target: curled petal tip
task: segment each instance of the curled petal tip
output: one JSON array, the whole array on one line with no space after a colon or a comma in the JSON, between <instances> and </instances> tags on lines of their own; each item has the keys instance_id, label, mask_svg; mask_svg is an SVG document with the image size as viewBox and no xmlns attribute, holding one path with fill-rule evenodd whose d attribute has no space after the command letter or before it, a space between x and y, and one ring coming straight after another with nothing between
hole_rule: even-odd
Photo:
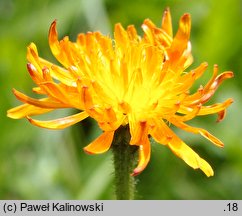
<instances>
[{"instance_id":1,"label":"curled petal tip","mask_svg":"<svg viewBox=\"0 0 242 216\"><path fill-rule=\"evenodd\" d=\"M52 42L56 40L57 40L57 33L56 26L57 22L55 19L51 24L49 31L49 41Z\"/></svg>"},{"instance_id":2,"label":"curled petal tip","mask_svg":"<svg viewBox=\"0 0 242 216\"><path fill-rule=\"evenodd\" d=\"M228 78L233 78L234 77L234 73L232 71L228 71L230 77Z\"/></svg>"},{"instance_id":3,"label":"curled petal tip","mask_svg":"<svg viewBox=\"0 0 242 216\"><path fill-rule=\"evenodd\" d=\"M189 21L190 21L191 17L189 13L185 13L182 17L181 19L186 22Z\"/></svg>"},{"instance_id":4,"label":"curled petal tip","mask_svg":"<svg viewBox=\"0 0 242 216\"><path fill-rule=\"evenodd\" d=\"M33 119L31 117L27 116L26 115L27 120L32 124L33 123Z\"/></svg>"},{"instance_id":5,"label":"curled petal tip","mask_svg":"<svg viewBox=\"0 0 242 216\"><path fill-rule=\"evenodd\" d=\"M169 12L170 10L169 6L167 6L164 11L165 12Z\"/></svg>"},{"instance_id":6,"label":"curled petal tip","mask_svg":"<svg viewBox=\"0 0 242 216\"><path fill-rule=\"evenodd\" d=\"M32 68L31 64L32 65L31 63L27 63L27 65L26 65L28 70L31 70Z\"/></svg>"},{"instance_id":7,"label":"curled petal tip","mask_svg":"<svg viewBox=\"0 0 242 216\"><path fill-rule=\"evenodd\" d=\"M57 23L57 19L54 19L51 25L56 25Z\"/></svg>"},{"instance_id":8,"label":"curled petal tip","mask_svg":"<svg viewBox=\"0 0 242 216\"><path fill-rule=\"evenodd\" d=\"M203 62L202 65L203 63L204 67L208 67L208 62Z\"/></svg>"},{"instance_id":9,"label":"curled petal tip","mask_svg":"<svg viewBox=\"0 0 242 216\"><path fill-rule=\"evenodd\" d=\"M13 87L12 91L14 95L15 95L15 94L17 90L14 88Z\"/></svg>"},{"instance_id":10,"label":"curled petal tip","mask_svg":"<svg viewBox=\"0 0 242 216\"><path fill-rule=\"evenodd\" d=\"M36 72L37 71L34 65L30 63L27 63L27 67L28 71L30 74L30 75L34 76L34 72Z\"/></svg>"},{"instance_id":11,"label":"curled petal tip","mask_svg":"<svg viewBox=\"0 0 242 216\"><path fill-rule=\"evenodd\" d=\"M49 38L49 43L51 50L54 55L58 55L60 52L60 50L58 38L58 33L56 28L56 24L57 24L56 20L54 20L51 25L49 31L48 40Z\"/></svg>"},{"instance_id":12,"label":"curled petal tip","mask_svg":"<svg viewBox=\"0 0 242 216\"><path fill-rule=\"evenodd\" d=\"M36 49L36 46L32 41L27 48L32 49Z\"/></svg>"},{"instance_id":13,"label":"curled petal tip","mask_svg":"<svg viewBox=\"0 0 242 216\"><path fill-rule=\"evenodd\" d=\"M90 151L86 149L86 147L83 148L83 149L86 154L91 155L95 154L95 153Z\"/></svg>"},{"instance_id":14,"label":"curled petal tip","mask_svg":"<svg viewBox=\"0 0 242 216\"><path fill-rule=\"evenodd\" d=\"M139 159L138 166L134 169L132 174L131 175L131 176L135 176L141 173L146 167L150 159L151 149L148 137L144 140L144 145L140 145L139 148Z\"/></svg>"},{"instance_id":15,"label":"curled petal tip","mask_svg":"<svg viewBox=\"0 0 242 216\"><path fill-rule=\"evenodd\" d=\"M234 77L234 73L231 71L226 71L222 73L218 76L221 80L222 77L222 79L226 79L233 78Z\"/></svg>"},{"instance_id":16,"label":"curled petal tip","mask_svg":"<svg viewBox=\"0 0 242 216\"><path fill-rule=\"evenodd\" d=\"M234 99L230 98L225 102L226 106L227 106L231 105L234 101Z\"/></svg>"},{"instance_id":17,"label":"curled petal tip","mask_svg":"<svg viewBox=\"0 0 242 216\"><path fill-rule=\"evenodd\" d=\"M188 34L189 35L190 35L191 23L191 18L190 14L187 13L183 15L180 20L180 25L182 28L182 30L183 32Z\"/></svg>"},{"instance_id":18,"label":"curled petal tip","mask_svg":"<svg viewBox=\"0 0 242 216\"><path fill-rule=\"evenodd\" d=\"M222 110L222 111L218 113L218 117L216 121L218 124L220 122L225 118L226 110Z\"/></svg>"},{"instance_id":19,"label":"curled petal tip","mask_svg":"<svg viewBox=\"0 0 242 216\"><path fill-rule=\"evenodd\" d=\"M163 17L167 16L170 12L170 8L168 7L166 7L163 14Z\"/></svg>"},{"instance_id":20,"label":"curled petal tip","mask_svg":"<svg viewBox=\"0 0 242 216\"><path fill-rule=\"evenodd\" d=\"M139 175L142 171L141 169L137 168L133 170L133 173L131 173L131 176L135 176Z\"/></svg>"},{"instance_id":21,"label":"curled petal tip","mask_svg":"<svg viewBox=\"0 0 242 216\"><path fill-rule=\"evenodd\" d=\"M51 32L52 31L56 29L57 22L56 18L51 24L49 31L50 34Z\"/></svg>"},{"instance_id":22,"label":"curled petal tip","mask_svg":"<svg viewBox=\"0 0 242 216\"><path fill-rule=\"evenodd\" d=\"M214 176L214 172L211 168L211 170L206 170L205 174L207 177L211 177Z\"/></svg>"}]
</instances>

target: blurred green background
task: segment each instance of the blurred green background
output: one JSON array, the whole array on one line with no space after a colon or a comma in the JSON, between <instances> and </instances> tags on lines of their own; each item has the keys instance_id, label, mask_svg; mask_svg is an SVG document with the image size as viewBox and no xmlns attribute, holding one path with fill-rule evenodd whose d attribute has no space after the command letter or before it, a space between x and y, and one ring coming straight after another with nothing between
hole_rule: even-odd
<instances>
[{"instance_id":1,"label":"blurred green background","mask_svg":"<svg viewBox=\"0 0 242 216\"><path fill-rule=\"evenodd\" d=\"M137 178L137 199L242 199L242 141L241 137L242 127L241 111L242 106L241 45L241 6L239 1L233 0L222 0L218 1L208 0L195 1L191 0L124 0L120 1L104 0L21 0L0 0L0 199L114 199L112 156L111 152L101 155L90 156L85 154L82 149L86 145L102 132L90 118L63 131L51 131L35 127L28 123L26 119L18 120L13 120L6 117L7 109L20 104L11 92L12 87L32 96L31 89L34 85L30 78L26 69L26 46L33 41L38 47L41 56L51 61L55 62L49 48L47 38L49 26L54 19L58 19L58 29L60 37L68 34L73 41L79 32L98 30L105 34L112 34L114 23L121 22L125 27L129 24L134 24L142 35L140 26L145 18L151 18L155 24L160 25L163 11L166 6L170 7L173 20L173 26L176 32L180 16L186 12L192 14L192 28L191 39L193 47L194 63L190 68L194 68L204 61L209 62L209 67L204 76L196 83L196 87L206 82L211 75L213 64L218 64L221 72L227 70L233 70L236 78L225 81L215 94L211 102L220 102L227 98L232 97L235 101L228 110L225 120L219 124L215 123L217 116L200 117L193 121L193 125L206 128L225 143L224 149L220 149L214 146L205 139L182 131L175 130L192 148L211 164L215 172L215 177L208 178L200 171L195 171L171 153L168 148L152 142L152 153L151 160L147 168ZM67 114L73 111L63 111ZM58 113L51 116L56 117Z\"/></svg>"}]
</instances>

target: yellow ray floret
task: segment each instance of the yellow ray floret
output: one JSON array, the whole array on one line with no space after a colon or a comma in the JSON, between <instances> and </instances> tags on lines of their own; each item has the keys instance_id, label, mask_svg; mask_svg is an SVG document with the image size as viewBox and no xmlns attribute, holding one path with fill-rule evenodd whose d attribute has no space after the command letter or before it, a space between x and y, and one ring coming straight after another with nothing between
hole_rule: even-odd
<instances>
[{"instance_id":1,"label":"yellow ray floret","mask_svg":"<svg viewBox=\"0 0 242 216\"><path fill-rule=\"evenodd\" d=\"M137 145L139 149L139 162L131 175L136 175L144 170L150 159L151 148L149 140L149 136L153 137L158 143L168 146L172 152L194 169L200 169L208 176L213 176L213 171L210 165L189 147L170 129L169 125L172 124L179 128L189 132L201 135L219 147L223 147L224 143L204 129L197 127L192 127L186 123L197 116L213 114L217 114L220 122L225 116L226 108L234 101L230 98L217 104L206 104L224 80L233 77L233 73L229 70L218 75L218 65L214 66L211 78L205 86L200 86L196 92L192 94L188 93L195 81L199 79L206 70L208 65L206 62L202 63L195 69L186 71L188 67L192 64L193 58L191 51L192 47L190 42L191 18L189 14L184 14L179 21L178 31L173 35L171 16L169 9L166 9L163 16L161 27L157 27L151 20L147 19L142 23L143 36L138 35L134 26L130 25L125 30L119 22L114 28L114 40L108 36L103 35L99 32L80 33L75 42L70 41L67 36L59 41L55 20L51 25L49 32L49 44L53 54L62 66L55 65L39 56L36 45L32 42L27 48L27 69L36 86L32 91L44 97L40 99L32 98L14 89L13 92L17 99L25 103L8 111L7 116L14 119L27 118L29 122L37 126L50 129L63 129L79 122L88 117L94 118L104 133L83 149L90 154L98 154L106 152L112 144L115 131L120 127L127 125L131 133L130 145ZM57 119L45 121L33 119L32 116L43 114L62 108L74 108L80 111L77 114Z\"/></svg>"}]
</instances>

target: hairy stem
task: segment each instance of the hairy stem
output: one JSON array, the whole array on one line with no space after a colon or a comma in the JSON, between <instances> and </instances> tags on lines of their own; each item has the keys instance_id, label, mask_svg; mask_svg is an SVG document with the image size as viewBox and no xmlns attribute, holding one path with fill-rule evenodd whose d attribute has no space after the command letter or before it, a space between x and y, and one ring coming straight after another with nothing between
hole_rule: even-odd
<instances>
[{"instance_id":1,"label":"hairy stem","mask_svg":"<svg viewBox=\"0 0 242 216\"><path fill-rule=\"evenodd\" d=\"M137 152L138 148L137 146L133 146L129 144L130 140L130 134L128 126L121 126L115 133L114 139L112 145L113 156L114 160L115 176L115 180L116 198L119 200L127 200L134 199L135 187L135 182L134 178L131 174L135 166L137 159Z\"/></svg>"}]
</instances>

